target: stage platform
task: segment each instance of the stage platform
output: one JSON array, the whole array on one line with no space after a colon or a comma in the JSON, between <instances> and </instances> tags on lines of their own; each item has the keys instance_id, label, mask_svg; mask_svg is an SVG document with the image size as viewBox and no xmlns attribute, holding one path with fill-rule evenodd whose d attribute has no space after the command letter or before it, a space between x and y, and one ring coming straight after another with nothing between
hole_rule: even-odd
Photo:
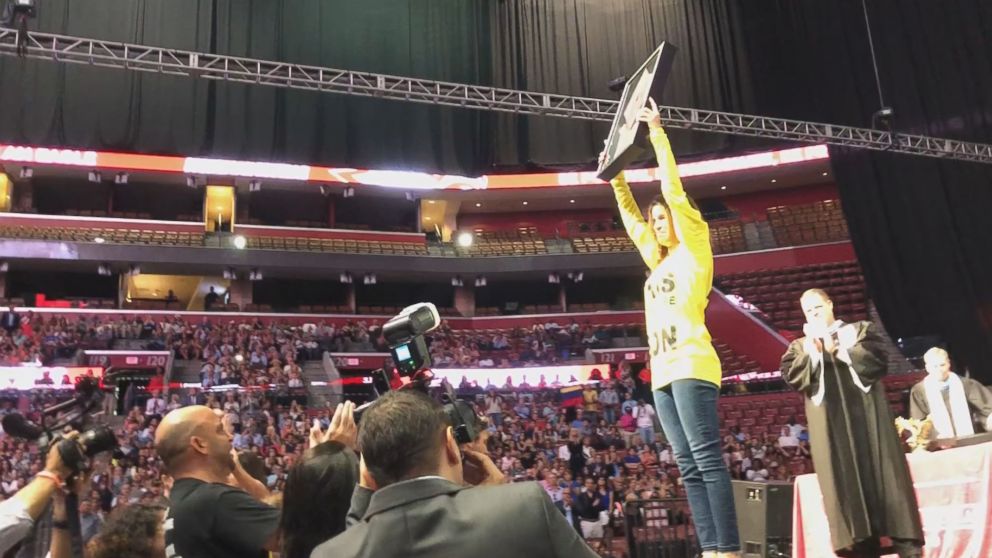
<instances>
[{"instance_id":1,"label":"stage platform","mask_svg":"<svg viewBox=\"0 0 992 558\"><path fill-rule=\"evenodd\" d=\"M926 537L925 558L992 558L992 445L983 434L962 441L955 447L931 453L911 454L908 458L920 507L920 512ZM829 531L819 486L815 474L799 476L795 484L793 518L793 558L836 558L831 548Z\"/></svg>"}]
</instances>

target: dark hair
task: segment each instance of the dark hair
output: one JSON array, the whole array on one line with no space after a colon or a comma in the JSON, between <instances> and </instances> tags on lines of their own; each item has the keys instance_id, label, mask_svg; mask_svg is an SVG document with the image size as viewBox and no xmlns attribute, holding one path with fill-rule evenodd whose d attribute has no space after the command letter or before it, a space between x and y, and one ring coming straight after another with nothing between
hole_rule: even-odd
<instances>
[{"instance_id":1,"label":"dark hair","mask_svg":"<svg viewBox=\"0 0 992 558\"><path fill-rule=\"evenodd\" d=\"M164 549L154 548L154 542L163 526L164 506L135 504L116 508L108 517L99 532L87 546L87 555L91 558L145 558L164 554Z\"/></svg>"},{"instance_id":2,"label":"dark hair","mask_svg":"<svg viewBox=\"0 0 992 558\"><path fill-rule=\"evenodd\" d=\"M268 481L265 471L265 465L262 459L256 454L250 451L240 451L238 454L238 460L243 469L253 478L264 484Z\"/></svg>"},{"instance_id":3,"label":"dark hair","mask_svg":"<svg viewBox=\"0 0 992 558\"><path fill-rule=\"evenodd\" d=\"M352 493L358 481L359 473L358 459L355 453L339 442L329 441L310 448L288 473L283 494L280 528L282 534L281 553L282 558L308 558L315 547L344 531Z\"/></svg>"},{"instance_id":4,"label":"dark hair","mask_svg":"<svg viewBox=\"0 0 992 558\"><path fill-rule=\"evenodd\" d=\"M657 205L663 207L665 210L670 212L670 207L667 201L662 194L659 194L650 201L645 210L646 216L646 220L650 228L653 229L653 218L651 208ZM693 198L687 195L686 197L690 206L698 211L699 211L699 207Z\"/></svg>"},{"instance_id":5,"label":"dark hair","mask_svg":"<svg viewBox=\"0 0 992 558\"><path fill-rule=\"evenodd\" d=\"M446 414L440 404L421 392L406 390L387 392L364 412L360 423L358 444L368 469L379 488L418 476L436 473L439 466L439 454L444 443L444 437L448 424Z\"/></svg>"}]
</instances>

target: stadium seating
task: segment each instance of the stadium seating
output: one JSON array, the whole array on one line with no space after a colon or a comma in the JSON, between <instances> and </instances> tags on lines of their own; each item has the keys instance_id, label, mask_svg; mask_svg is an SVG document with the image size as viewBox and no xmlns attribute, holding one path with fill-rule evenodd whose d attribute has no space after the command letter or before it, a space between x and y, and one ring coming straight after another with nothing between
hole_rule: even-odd
<instances>
[{"instance_id":1,"label":"stadium seating","mask_svg":"<svg viewBox=\"0 0 992 558\"><path fill-rule=\"evenodd\" d=\"M548 252L544 241L534 227L519 227L510 231L493 231L477 230L473 231L474 240L472 246L458 249L462 254L470 257L481 256L520 256L544 254Z\"/></svg>"},{"instance_id":2,"label":"stadium seating","mask_svg":"<svg viewBox=\"0 0 992 558\"><path fill-rule=\"evenodd\" d=\"M852 261L809 265L783 269L767 269L720 276L715 279L715 285L727 294L734 294L763 311L777 328L792 331L799 331L804 321L798 300L802 292L810 288L823 288L834 300L835 315L849 321L867 319L867 298L864 281L859 265Z\"/></svg>"},{"instance_id":3,"label":"stadium seating","mask_svg":"<svg viewBox=\"0 0 992 558\"><path fill-rule=\"evenodd\" d=\"M767 210L768 219L779 246L788 246L845 240L849 238L846 221L844 218L839 200L824 200L812 204L772 207Z\"/></svg>"}]
</instances>

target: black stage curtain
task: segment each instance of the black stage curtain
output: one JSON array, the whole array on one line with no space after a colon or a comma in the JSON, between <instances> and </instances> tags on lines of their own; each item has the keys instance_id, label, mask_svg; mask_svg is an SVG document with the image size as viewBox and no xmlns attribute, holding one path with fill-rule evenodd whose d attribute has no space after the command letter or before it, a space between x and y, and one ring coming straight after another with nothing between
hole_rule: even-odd
<instances>
[{"instance_id":1,"label":"black stage curtain","mask_svg":"<svg viewBox=\"0 0 992 558\"><path fill-rule=\"evenodd\" d=\"M953 358L984 383L992 382L992 224L992 166L849 149L831 149L832 164L852 238L872 297L892 337L937 334L947 342ZM992 144L992 3L985 0L958 0L936 3L925 0L869 0L868 5L885 102L895 109L894 130ZM873 114L879 107L861 1L820 3L783 1L749 4L748 16L740 20L751 74L763 76L753 81L755 106L757 113L870 127Z\"/></svg>"},{"instance_id":2,"label":"black stage curtain","mask_svg":"<svg viewBox=\"0 0 992 558\"><path fill-rule=\"evenodd\" d=\"M507 0L491 3L493 78L498 87L600 98L620 98L608 89L608 80L632 73L662 41L669 41L680 49L661 104L740 112L752 107L750 69L739 59L744 53L735 2L688 0ZM545 166L559 164L591 163L602 148L610 124L558 118L526 118L501 114L496 120L495 160L500 164ZM755 140L731 136L671 131L674 149L682 156L759 145Z\"/></svg>"},{"instance_id":3,"label":"black stage curtain","mask_svg":"<svg viewBox=\"0 0 992 558\"><path fill-rule=\"evenodd\" d=\"M200 154L222 157L301 162L357 167L381 167L481 174L490 166L490 134L485 113L405 103L164 76L4 57L0 61L0 141L159 153ZM487 13L484 4L459 0L277 0L44 0L32 29L95 38L450 81L486 84L489 80Z\"/></svg>"}]
</instances>

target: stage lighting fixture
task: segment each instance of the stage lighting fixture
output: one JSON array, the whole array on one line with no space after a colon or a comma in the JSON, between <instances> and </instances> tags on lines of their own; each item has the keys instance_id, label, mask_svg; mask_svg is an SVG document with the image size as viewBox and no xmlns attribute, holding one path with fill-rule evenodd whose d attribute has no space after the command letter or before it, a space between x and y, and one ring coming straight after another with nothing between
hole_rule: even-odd
<instances>
[{"instance_id":1,"label":"stage lighting fixture","mask_svg":"<svg viewBox=\"0 0 992 558\"><path fill-rule=\"evenodd\" d=\"M625 74L615 78L608 81L607 85L610 91L618 93L623 91L629 78Z\"/></svg>"},{"instance_id":2,"label":"stage lighting fixture","mask_svg":"<svg viewBox=\"0 0 992 558\"><path fill-rule=\"evenodd\" d=\"M233 237L233 245L236 249L241 250L245 249L247 244L247 239L242 235L237 235Z\"/></svg>"},{"instance_id":3,"label":"stage lighting fixture","mask_svg":"<svg viewBox=\"0 0 992 558\"><path fill-rule=\"evenodd\" d=\"M115 184L128 184L129 177L128 173L124 172L120 172L115 175Z\"/></svg>"},{"instance_id":4,"label":"stage lighting fixture","mask_svg":"<svg viewBox=\"0 0 992 558\"><path fill-rule=\"evenodd\" d=\"M9 262L5 261L1 262L0 263L0 273L5 273L9 271Z\"/></svg>"},{"instance_id":5,"label":"stage lighting fixture","mask_svg":"<svg viewBox=\"0 0 992 558\"><path fill-rule=\"evenodd\" d=\"M467 248L472 246L474 241L474 237L472 233L467 231L463 231L458 234L456 238L456 242L458 246L463 248Z\"/></svg>"},{"instance_id":6,"label":"stage lighting fixture","mask_svg":"<svg viewBox=\"0 0 992 558\"><path fill-rule=\"evenodd\" d=\"M27 179L33 177L33 169L30 167L22 167L20 170L19 175L21 179Z\"/></svg>"},{"instance_id":7,"label":"stage lighting fixture","mask_svg":"<svg viewBox=\"0 0 992 558\"><path fill-rule=\"evenodd\" d=\"M96 183L102 182L102 176L100 172L96 171L89 171L88 176L88 181Z\"/></svg>"}]
</instances>

